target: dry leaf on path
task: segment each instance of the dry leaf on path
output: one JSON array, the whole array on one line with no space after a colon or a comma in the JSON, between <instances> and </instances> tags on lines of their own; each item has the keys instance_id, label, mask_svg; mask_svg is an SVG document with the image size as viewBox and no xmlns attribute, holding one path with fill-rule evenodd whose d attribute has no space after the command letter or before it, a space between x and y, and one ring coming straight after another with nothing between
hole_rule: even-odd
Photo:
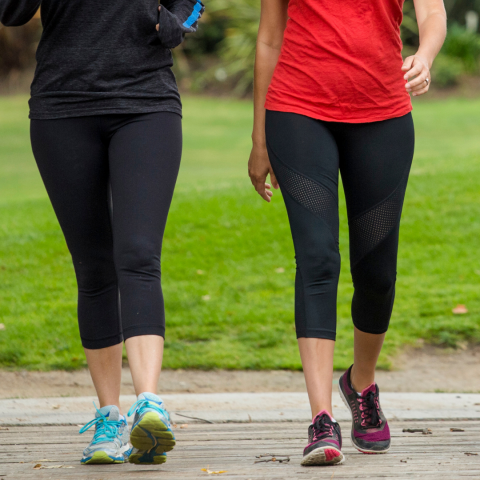
<instances>
[{"instance_id":1,"label":"dry leaf on path","mask_svg":"<svg viewBox=\"0 0 480 480\"><path fill-rule=\"evenodd\" d=\"M209 467L206 468L202 468L201 471L203 471L210 475L211 474L220 474L228 472L226 470L214 471L209 470Z\"/></svg>"},{"instance_id":2,"label":"dry leaf on path","mask_svg":"<svg viewBox=\"0 0 480 480\"><path fill-rule=\"evenodd\" d=\"M468 313L468 310L465 305L461 304L459 304L451 311L455 314L464 314Z\"/></svg>"},{"instance_id":3,"label":"dry leaf on path","mask_svg":"<svg viewBox=\"0 0 480 480\"><path fill-rule=\"evenodd\" d=\"M188 428L188 424L183 424L179 427L182 429Z\"/></svg>"},{"instance_id":4,"label":"dry leaf on path","mask_svg":"<svg viewBox=\"0 0 480 480\"><path fill-rule=\"evenodd\" d=\"M52 469L67 468L72 469L76 467L63 465L48 466L44 466L41 464L37 464L32 468L35 469Z\"/></svg>"}]
</instances>

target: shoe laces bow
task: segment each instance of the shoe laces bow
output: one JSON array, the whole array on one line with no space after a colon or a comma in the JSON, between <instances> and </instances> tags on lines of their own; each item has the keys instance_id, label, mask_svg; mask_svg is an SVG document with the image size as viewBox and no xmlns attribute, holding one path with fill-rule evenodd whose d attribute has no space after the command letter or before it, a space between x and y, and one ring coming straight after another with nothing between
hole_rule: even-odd
<instances>
[{"instance_id":1,"label":"shoe laces bow","mask_svg":"<svg viewBox=\"0 0 480 480\"><path fill-rule=\"evenodd\" d=\"M79 433L82 434L88 430L95 425L95 433L91 444L96 444L101 443L107 441L113 441L117 437L119 428L121 427L123 422L120 420L118 421L110 420L98 409L94 402L94 407L100 416L95 418L86 424L80 429Z\"/></svg>"},{"instance_id":2,"label":"shoe laces bow","mask_svg":"<svg viewBox=\"0 0 480 480\"><path fill-rule=\"evenodd\" d=\"M313 428L314 432L313 440L316 441L323 437L328 436L333 436L333 425L327 421L326 415L322 415L321 417L317 418L313 424Z\"/></svg>"},{"instance_id":3,"label":"shoe laces bow","mask_svg":"<svg viewBox=\"0 0 480 480\"><path fill-rule=\"evenodd\" d=\"M378 427L382 422L380 418L379 411L380 410L378 402L377 396L374 392L370 391L364 396L359 397L359 399L362 421L362 426L367 427Z\"/></svg>"}]
</instances>

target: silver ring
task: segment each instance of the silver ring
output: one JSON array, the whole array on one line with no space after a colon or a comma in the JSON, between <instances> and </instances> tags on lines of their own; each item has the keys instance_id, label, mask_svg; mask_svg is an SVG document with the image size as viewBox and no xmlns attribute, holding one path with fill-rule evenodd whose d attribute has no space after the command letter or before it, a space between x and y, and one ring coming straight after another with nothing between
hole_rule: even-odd
<instances>
[{"instance_id":1,"label":"silver ring","mask_svg":"<svg viewBox=\"0 0 480 480\"><path fill-rule=\"evenodd\" d=\"M425 81L427 85L428 87L430 82L428 76L425 80Z\"/></svg>"}]
</instances>

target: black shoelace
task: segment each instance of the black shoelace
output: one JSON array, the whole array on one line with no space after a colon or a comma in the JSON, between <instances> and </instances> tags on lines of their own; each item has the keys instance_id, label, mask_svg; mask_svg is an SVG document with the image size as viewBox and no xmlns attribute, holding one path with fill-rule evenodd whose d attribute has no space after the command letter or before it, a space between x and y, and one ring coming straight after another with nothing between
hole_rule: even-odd
<instances>
[{"instance_id":1,"label":"black shoelace","mask_svg":"<svg viewBox=\"0 0 480 480\"><path fill-rule=\"evenodd\" d=\"M377 406L376 395L373 391L369 391L366 396L360 397L363 408L362 412L362 416L369 427L377 427L381 421L379 416L379 412Z\"/></svg>"},{"instance_id":2,"label":"black shoelace","mask_svg":"<svg viewBox=\"0 0 480 480\"><path fill-rule=\"evenodd\" d=\"M314 440L317 440L324 436L333 434L333 425L329 422L327 423L326 419L327 419L326 415L322 415L321 417L317 418L313 424L314 436Z\"/></svg>"}]
</instances>

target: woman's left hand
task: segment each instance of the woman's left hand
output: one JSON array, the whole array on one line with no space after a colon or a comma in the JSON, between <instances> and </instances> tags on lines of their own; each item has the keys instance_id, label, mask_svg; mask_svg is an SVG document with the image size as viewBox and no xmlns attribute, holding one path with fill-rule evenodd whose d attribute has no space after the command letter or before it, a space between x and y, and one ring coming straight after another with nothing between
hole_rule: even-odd
<instances>
[{"instance_id":1,"label":"woman's left hand","mask_svg":"<svg viewBox=\"0 0 480 480\"><path fill-rule=\"evenodd\" d=\"M427 60L417 55L413 55L406 58L402 67L402 71L405 72L404 78L407 82L405 86L408 93L412 93L412 96L418 96L426 93L429 89L431 80L429 64ZM411 81L411 77L415 77Z\"/></svg>"}]
</instances>

